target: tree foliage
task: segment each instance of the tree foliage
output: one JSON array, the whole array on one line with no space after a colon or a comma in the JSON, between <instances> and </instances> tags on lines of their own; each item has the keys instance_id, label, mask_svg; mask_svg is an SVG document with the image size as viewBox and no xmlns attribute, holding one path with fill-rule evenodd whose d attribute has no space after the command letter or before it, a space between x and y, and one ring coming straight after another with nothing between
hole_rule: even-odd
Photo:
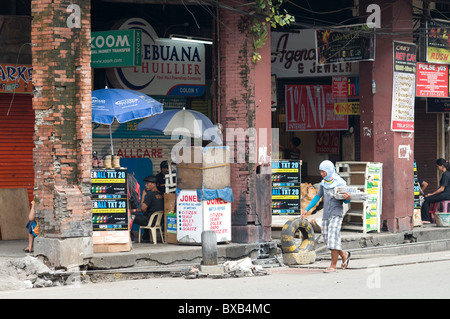
<instances>
[{"instance_id":1,"label":"tree foliage","mask_svg":"<svg viewBox=\"0 0 450 319\"><path fill-rule=\"evenodd\" d=\"M251 29L253 40L254 53L252 59L253 63L257 63L261 59L261 55L257 51L264 46L267 40L269 32L268 31L270 27L276 28L278 26L285 26L289 25L293 22L295 22L295 17L288 14L286 10L281 10L281 5L283 4L283 0L255 0L255 12L267 16L264 20L256 18L253 19L253 23Z\"/></svg>"}]
</instances>

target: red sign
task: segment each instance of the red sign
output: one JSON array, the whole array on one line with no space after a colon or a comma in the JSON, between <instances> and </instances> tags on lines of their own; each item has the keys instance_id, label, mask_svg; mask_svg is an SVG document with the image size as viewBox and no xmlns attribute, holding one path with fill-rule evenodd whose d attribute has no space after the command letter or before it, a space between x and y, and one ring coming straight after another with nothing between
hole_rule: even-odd
<instances>
[{"instance_id":1,"label":"red sign","mask_svg":"<svg viewBox=\"0 0 450 319\"><path fill-rule=\"evenodd\" d=\"M417 75L416 96L425 97L448 97L448 66L444 64L439 64L417 63Z\"/></svg>"},{"instance_id":2,"label":"red sign","mask_svg":"<svg viewBox=\"0 0 450 319\"><path fill-rule=\"evenodd\" d=\"M32 93L33 89L32 80L32 71L33 69L31 65L0 64L0 93Z\"/></svg>"},{"instance_id":3,"label":"red sign","mask_svg":"<svg viewBox=\"0 0 450 319\"><path fill-rule=\"evenodd\" d=\"M316 153L323 154L339 154L339 149L340 133L337 131L323 131L319 132L316 132Z\"/></svg>"},{"instance_id":4,"label":"red sign","mask_svg":"<svg viewBox=\"0 0 450 319\"><path fill-rule=\"evenodd\" d=\"M332 85L286 85L285 89L286 113L286 117L287 131L312 131L335 130L348 130L348 115L336 115L334 112L334 101L332 97Z\"/></svg>"},{"instance_id":5,"label":"red sign","mask_svg":"<svg viewBox=\"0 0 450 319\"><path fill-rule=\"evenodd\" d=\"M343 76L344 77L333 77L332 88L333 98L336 99L347 99L348 97L348 81L347 77Z\"/></svg>"}]
</instances>

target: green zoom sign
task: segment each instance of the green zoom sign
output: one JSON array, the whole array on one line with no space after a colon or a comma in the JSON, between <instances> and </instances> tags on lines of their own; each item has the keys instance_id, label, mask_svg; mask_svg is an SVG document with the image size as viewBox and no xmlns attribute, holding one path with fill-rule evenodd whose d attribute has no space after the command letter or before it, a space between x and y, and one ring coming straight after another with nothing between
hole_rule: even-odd
<instances>
[{"instance_id":1,"label":"green zoom sign","mask_svg":"<svg viewBox=\"0 0 450 319\"><path fill-rule=\"evenodd\" d=\"M142 30L118 30L116 31L94 32L91 33L91 67L96 68L124 67L131 66L141 66Z\"/></svg>"}]
</instances>

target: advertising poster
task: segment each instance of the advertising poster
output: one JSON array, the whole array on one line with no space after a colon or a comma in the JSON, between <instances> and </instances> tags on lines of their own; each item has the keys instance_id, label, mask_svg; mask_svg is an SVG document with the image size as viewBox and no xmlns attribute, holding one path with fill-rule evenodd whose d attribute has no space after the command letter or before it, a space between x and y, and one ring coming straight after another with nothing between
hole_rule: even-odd
<instances>
[{"instance_id":1,"label":"advertising poster","mask_svg":"<svg viewBox=\"0 0 450 319\"><path fill-rule=\"evenodd\" d=\"M177 233L176 222L177 217L175 212L172 211L167 214L167 227L166 232L171 234L175 234Z\"/></svg>"},{"instance_id":2,"label":"advertising poster","mask_svg":"<svg viewBox=\"0 0 450 319\"><path fill-rule=\"evenodd\" d=\"M348 97L348 79L345 75L341 77L333 77L332 82L332 97L335 99L347 99Z\"/></svg>"},{"instance_id":3,"label":"advertising poster","mask_svg":"<svg viewBox=\"0 0 450 319\"><path fill-rule=\"evenodd\" d=\"M448 84L449 80L448 66L443 64L439 64L417 63L417 74L416 95L420 97L437 97L439 98L448 97L449 88Z\"/></svg>"},{"instance_id":4,"label":"advertising poster","mask_svg":"<svg viewBox=\"0 0 450 319\"><path fill-rule=\"evenodd\" d=\"M198 199L196 190L181 190L177 198L177 239L179 242L183 242L187 243L192 242L197 243L201 243L202 221L202 203Z\"/></svg>"},{"instance_id":5,"label":"advertising poster","mask_svg":"<svg viewBox=\"0 0 450 319\"><path fill-rule=\"evenodd\" d=\"M127 193L126 170L122 169L92 169L91 174L92 211L93 231L111 231L128 230L128 204Z\"/></svg>"},{"instance_id":6,"label":"advertising poster","mask_svg":"<svg viewBox=\"0 0 450 319\"><path fill-rule=\"evenodd\" d=\"M391 131L414 132L414 110L415 96L416 74L416 44L397 42L393 42L394 52L394 62L393 83L392 102L391 125Z\"/></svg>"},{"instance_id":7,"label":"advertising poster","mask_svg":"<svg viewBox=\"0 0 450 319\"><path fill-rule=\"evenodd\" d=\"M427 62L431 63L435 63L450 64L450 44L449 40L450 28L450 21L446 21L437 19L432 20L427 22Z\"/></svg>"},{"instance_id":8,"label":"advertising poster","mask_svg":"<svg viewBox=\"0 0 450 319\"><path fill-rule=\"evenodd\" d=\"M286 121L286 131L319 131L344 130L348 130L348 115L335 115L334 108L334 100L332 97L332 85L286 85L285 89Z\"/></svg>"},{"instance_id":9,"label":"advertising poster","mask_svg":"<svg viewBox=\"0 0 450 319\"><path fill-rule=\"evenodd\" d=\"M217 240L218 242L222 242L231 241L231 203L218 198L210 200L203 200L203 222L204 230L213 230L216 232Z\"/></svg>"},{"instance_id":10,"label":"advertising poster","mask_svg":"<svg viewBox=\"0 0 450 319\"><path fill-rule=\"evenodd\" d=\"M380 220L382 200L382 163L368 163L366 169L366 173L367 179L365 187L365 192L369 195L367 199L364 204L365 205L363 215L364 213L365 228L367 232L380 230Z\"/></svg>"},{"instance_id":11,"label":"advertising poster","mask_svg":"<svg viewBox=\"0 0 450 319\"><path fill-rule=\"evenodd\" d=\"M321 131L320 132L316 132L316 153L321 154L339 154L340 144L340 133L336 131L331 131L327 132Z\"/></svg>"},{"instance_id":12,"label":"advertising poster","mask_svg":"<svg viewBox=\"0 0 450 319\"><path fill-rule=\"evenodd\" d=\"M299 215L301 212L301 161L281 160L281 161L272 161L272 215Z\"/></svg>"},{"instance_id":13,"label":"advertising poster","mask_svg":"<svg viewBox=\"0 0 450 319\"><path fill-rule=\"evenodd\" d=\"M375 58L375 32L367 24L348 26L341 28L316 30L317 64L324 64L340 62L361 61L373 61Z\"/></svg>"}]
</instances>

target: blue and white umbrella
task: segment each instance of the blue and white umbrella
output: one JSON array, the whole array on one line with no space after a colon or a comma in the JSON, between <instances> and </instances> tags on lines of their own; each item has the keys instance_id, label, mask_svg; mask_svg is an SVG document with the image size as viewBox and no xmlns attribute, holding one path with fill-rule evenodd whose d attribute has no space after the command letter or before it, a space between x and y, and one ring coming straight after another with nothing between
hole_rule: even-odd
<instances>
[{"instance_id":1,"label":"blue and white umbrella","mask_svg":"<svg viewBox=\"0 0 450 319\"><path fill-rule=\"evenodd\" d=\"M129 121L147 117L163 112L162 104L154 99L142 93L120 89L112 89L106 88L103 89L92 91L92 122L103 124L111 125L116 118L119 123L124 123Z\"/></svg>"},{"instance_id":2,"label":"blue and white umbrella","mask_svg":"<svg viewBox=\"0 0 450 319\"><path fill-rule=\"evenodd\" d=\"M162 104L154 99L144 94L137 92L121 89L112 89L106 88L92 91L92 122L96 123L109 125L110 132L111 148L112 156L114 153L112 139L111 126L115 119L120 123L124 123L130 121L148 117L162 112L163 110Z\"/></svg>"},{"instance_id":3,"label":"blue and white umbrella","mask_svg":"<svg viewBox=\"0 0 450 319\"><path fill-rule=\"evenodd\" d=\"M140 123L136 128L137 131L152 131L162 133L165 135L172 135L176 136L181 135L186 135L195 138L200 138L204 140L211 140L221 144L221 133L217 126L214 125L208 117L201 113L193 110L187 110L184 108L180 109L167 110L148 119Z\"/></svg>"}]
</instances>

